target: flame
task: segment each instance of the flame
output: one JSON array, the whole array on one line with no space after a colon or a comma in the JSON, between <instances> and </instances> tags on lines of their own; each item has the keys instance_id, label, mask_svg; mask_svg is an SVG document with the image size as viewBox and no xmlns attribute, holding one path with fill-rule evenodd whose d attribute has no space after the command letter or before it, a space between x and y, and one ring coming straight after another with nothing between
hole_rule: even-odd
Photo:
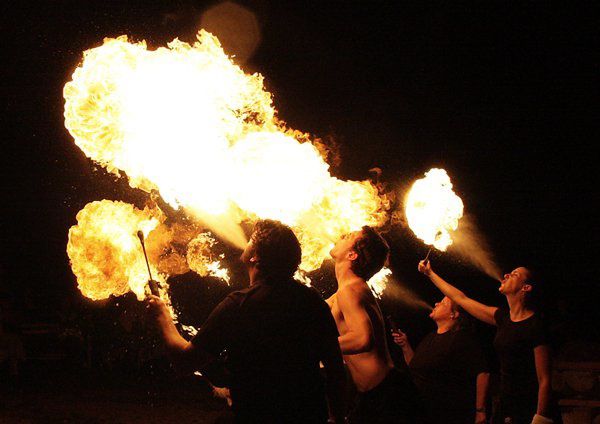
<instances>
[{"instance_id":1,"label":"flame","mask_svg":"<svg viewBox=\"0 0 600 424\"><path fill-rule=\"evenodd\" d=\"M385 203L370 182L343 181L331 176L328 165L307 134L287 128L277 119L271 95L265 88L261 74L248 75L224 53L216 37L201 30L195 43L189 44L176 39L163 48L148 50L145 42L131 43L126 36L105 39L103 45L84 52L83 61L64 88L65 106L65 124L76 144L89 158L117 175L125 173L131 186L147 191L157 190L169 204L197 218L217 235L241 248L247 242L238 223L259 218L276 219L293 226L303 247L301 270L308 271L317 269L328 255L333 243L343 234L366 225L380 226L385 220ZM219 263L199 264L187 257L188 266L222 276ZM162 268L184 269L181 253L169 258Z\"/></svg>"},{"instance_id":2,"label":"flame","mask_svg":"<svg viewBox=\"0 0 600 424\"><path fill-rule=\"evenodd\" d=\"M452 243L451 232L458 228L458 223L463 214L463 202L452 190L452 184L448 175L444 169L434 168L425 173L425 177L414 182L405 199L405 212L408 224L417 237L423 240L426 244L431 245L440 250L445 251Z\"/></svg>"},{"instance_id":3,"label":"flame","mask_svg":"<svg viewBox=\"0 0 600 424\"><path fill-rule=\"evenodd\" d=\"M297 235L302 246L302 261L299 268L306 272L320 268L324 259L329 258L329 252L340 237L347 233L359 230L365 225L378 226L382 225L386 218L385 210L387 206L385 200L378 196L377 190L369 181L343 181L332 177L327 184L325 194L319 203L313 205L312 209L300 217L298 224L295 228Z\"/></svg>"},{"instance_id":4,"label":"flame","mask_svg":"<svg viewBox=\"0 0 600 424\"><path fill-rule=\"evenodd\" d=\"M229 284L229 278L228 271L222 268L219 260L214 258L211 250L212 246L216 243L215 239L211 237L210 233L201 233L188 243L186 257L188 265L191 270L204 277L209 275L222 279ZM223 259L224 255L219 255L219 259Z\"/></svg>"},{"instance_id":5,"label":"flame","mask_svg":"<svg viewBox=\"0 0 600 424\"><path fill-rule=\"evenodd\" d=\"M105 299L112 295L118 296L133 290L139 300L143 299L148 278L148 273L139 241L136 234L138 230L142 230L146 236L159 224L159 219L149 210L140 210L127 203L104 200L87 204L77 215L78 224L70 228L67 249L72 269L77 279L79 289L85 296L95 300ZM156 268L151 266L154 278L159 278Z\"/></svg>"},{"instance_id":6,"label":"flame","mask_svg":"<svg viewBox=\"0 0 600 424\"><path fill-rule=\"evenodd\" d=\"M382 295L388 284L388 281L392 273L392 271L388 268L384 267L369 279L367 283L371 289L375 297L380 298Z\"/></svg>"},{"instance_id":7,"label":"flame","mask_svg":"<svg viewBox=\"0 0 600 424\"><path fill-rule=\"evenodd\" d=\"M325 188L331 178L328 171L329 166L325 162L316 147L309 143L300 143L288 135L281 133L269 133L261 132L249 135L237 143L232 150L235 166L234 184L232 188L232 197L240 208L259 217L275 219L289 225L296 225L303 212L307 211L311 206L323 198Z\"/></svg>"},{"instance_id":8,"label":"flame","mask_svg":"<svg viewBox=\"0 0 600 424\"><path fill-rule=\"evenodd\" d=\"M187 244L201 231L195 226L176 223L171 225L160 225L153 231L148 236L146 240L146 249L150 262L154 264L159 272L166 276L184 274L190 270L187 261L186 255Z\"/></svg>"}]
</instances>

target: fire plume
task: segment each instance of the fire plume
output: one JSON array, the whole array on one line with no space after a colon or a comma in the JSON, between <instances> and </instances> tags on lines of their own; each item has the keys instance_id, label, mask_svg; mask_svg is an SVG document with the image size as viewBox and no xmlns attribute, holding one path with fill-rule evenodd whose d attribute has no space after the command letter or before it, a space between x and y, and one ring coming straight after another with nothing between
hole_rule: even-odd
<instances>
[{"instance_id":1,"label":"fire plume","mask_svg":"<svg viewBox=\"0 0 600 424\"><path fill-rule=\"evenodd\" d=\"M446 170L434 168L425 173L425 177L414 182L405 199L405 213L409 226L416 236L421 239L427 244L444 251L452 244L451 232L456 230L460 219L463 215L463 202L453 191L451 182Z\"/></svg>"},{"instance_id":2,"label":"fire plume","mask_svg":"<svg viewBox=\"0 0 600 424\"><path fill-rule=\"evenodd\" d=\"M303 251L301 270L308 271L317 269L328 255L332 244L343 234L366 225L380 226L386 219L386 204L369 181L342 181L330 175L329 166L308 135L288 128L277 118L271 95L265 88L261 74L247 74L224 53L216 37L204 31L199 31L196 43L190 44L175 39L167 47L149 51L145 42L133 43L124 36L105 39L103 45L84 52L83 61L64 88L65 108L65 125L79 148L91 159L113 173L127 177L131 186L149 192L156 189L167 203L195 218L218 236L241 248L245 246L246 240L239 223L260 218L277 219L293 227L299 237ZM183 269L182 254L177 254L164 263L166 268ZM205 273L207 264L198 267L190 255L193 247L186 252L189 267ZM127 286L120 277L121 291Z\"/></svg>"},{"instance_id":3,"label":"fire plume","mask_svg":"<svg viewBox=\"0 0 600 424\"><path fill-rule=\"evenodd\" d=\"M141 229L145 236L159 224L159 219L149 210L140 210L127 203L104 200L87 204L77 215L78 224L70 228L67 250L73 272L77 278L79 289L86 297L96 300L105 299L112 295L118 296L133 291L140 300L144 298L148 274L136 232ZM155 279L158 274L156 269L151 265Z\"/></svg>"},{"instance_id":4,"label":"fire plume","mask_svg":"<svg viewBox=\"0 0 600 424\"><path fill-rule=\"evenodd\" d=\"M119 296L131 291L141 300L145 297L148 278L148 273L140 244L136 234L139 229L144 233L152 276L164 284L168 276L185 273L191 269L202 276L213 276L228 282L229 278L227 270L221 267L219 260L222 256L216 256L210 251L216 242L207 232L194 236L194 229L182 229L180 225L169 227L162 222L165 218L159 210L146 208L141 210L128 203L103 200L87 204L77 215L77 225L70 228L67 249L72 269L76 277L80 291L87 297L96 300L105 299L112 295ZM175 251L174 247L183 241L187 244L187 253L182 255ZM168 301L167 296L162 292L163 300Z\"/></svg>"}]
</instances>

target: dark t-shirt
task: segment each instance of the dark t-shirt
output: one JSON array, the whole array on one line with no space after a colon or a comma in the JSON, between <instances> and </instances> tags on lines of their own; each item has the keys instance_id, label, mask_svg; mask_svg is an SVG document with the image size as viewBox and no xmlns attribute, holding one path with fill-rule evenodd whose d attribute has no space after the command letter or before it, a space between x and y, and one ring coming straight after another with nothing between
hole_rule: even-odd
<instances>
[{"instance_id":1,"label":"dark t-shirt","mask_svg":"<svg viewBox=\"0 0 600 424\"><path fill-rule=\"evenodd\" d=\"M509 397L523 400L527 398L535 413L535 403L537 398L538 386L534 355L534 348L548 343L545 326L540 315L536 314L522 321L516 322L511 321L509 311L505 309L498 309L494 316L498 328L494 341L494 346L499 358L501 378L501 397Z\"/></svg>"},{"instance_id":2,"label":"dark t-shirt","mask_svg":"<svg viewBox=\"0 0 600 424\"><path fill-rule=\"evenodd\" d=\"M418 346L409 365L412 377L423 399L431 421L437 423L473 423L476 405L476 378L479 373L488 371L487 362L480 346L469 331L465 330L451 331L440 334L433 332L427 335Z\"/></svg>"},{"instance_id":3,"label":"dark t-shirt","mask_svg":"<svg viewBox=\"0 0 600 424\"><path fill-rule=\"evenodd\" d=\"M232 374L230 388L236 419L241 422L324 422L328 418L324 386L319 370L319 362L327 352L337 349L337 328L327 305L316 291L292 281L274 284L258 283L246 289L232 293L217 306L193 340L193 344L214 355L219 355L223 350L227 351L227 365Z\"/></svg>"}]
</instances>

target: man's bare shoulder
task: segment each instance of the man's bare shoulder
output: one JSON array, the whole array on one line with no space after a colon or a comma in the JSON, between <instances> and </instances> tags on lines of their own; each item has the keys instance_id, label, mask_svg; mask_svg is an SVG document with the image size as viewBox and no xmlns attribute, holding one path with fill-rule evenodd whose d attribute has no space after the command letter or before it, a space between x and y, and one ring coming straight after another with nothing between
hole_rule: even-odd
<instances>
[{"instance_id":1,"label":"man's bare shoulder","mask_svg":"<svg viewBox=\"0 0 600 424\"><path fill-rule=\"evenodd\" d=\"M358 278L340 287L336 293L338 299L342 300L347 300L362 301L367 300L371 294L371 290L364 280Z\"/></svg>"}]
</instances>

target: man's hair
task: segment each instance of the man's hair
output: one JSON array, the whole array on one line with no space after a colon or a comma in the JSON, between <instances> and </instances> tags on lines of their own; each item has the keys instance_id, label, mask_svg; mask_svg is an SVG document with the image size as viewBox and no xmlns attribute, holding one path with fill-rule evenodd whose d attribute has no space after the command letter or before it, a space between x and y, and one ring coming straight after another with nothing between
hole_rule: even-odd
<instances>
[{"instance_id":1,"label":"man's hair","mask_svg":"<svg viewBox=\"0 0 600 424\"><path fill-rule=\"evenodd\" d=\"M357 258L351 264L351 268L354 273L366 281L379 271L385 264L388 258L389 252L389 248L388 244L380 234L370 226L363 226L361 237L354 243L353 250L357 253Z\"/></svg>"},{"instance_id":2,"label":"man's hair","mask_svg":"<svg viewBox=\"0 0 600 424\"><path fill-rule=\"evenodd\" d=\"M263 275L269 280L278 279L288 279L293 276L299 265L301 260L301 249L299 241L293 231L287 226L278 221L272 220L260 220L255 225L252 237L254 252L258 258L258 268Z\"/></svg>"}]
</instances>

